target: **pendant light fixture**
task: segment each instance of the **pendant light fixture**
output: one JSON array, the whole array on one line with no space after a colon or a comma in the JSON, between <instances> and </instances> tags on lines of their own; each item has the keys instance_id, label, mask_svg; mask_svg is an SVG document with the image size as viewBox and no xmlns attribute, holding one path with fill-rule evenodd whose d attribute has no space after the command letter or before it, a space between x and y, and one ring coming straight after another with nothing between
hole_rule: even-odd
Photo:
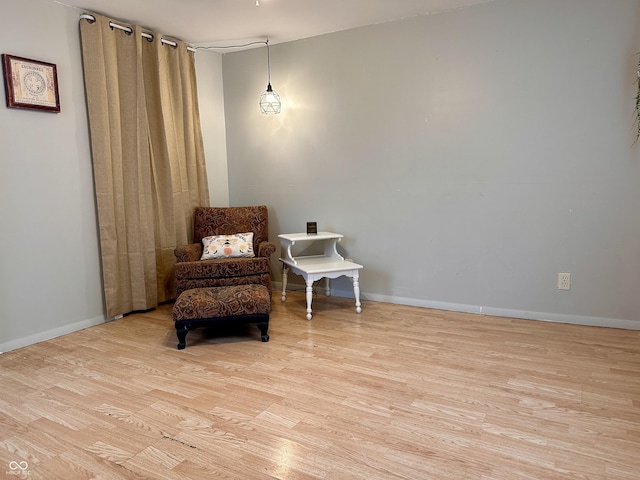
<instances>
[{"instance_id":1,"label":"pendant light fixture","mask_svg":"<svg viewBox=\"0 0 640 480\"><path fill-rule=\"evenodd\" d=\"M267 89L260 95L260 110L262 114L270 115L279 114L281 111L281 105L280 96L272 88L270 81L270 54L269 41L267 38L266 42L268 58L268 82Z\"/></svg>"}]
</instances>

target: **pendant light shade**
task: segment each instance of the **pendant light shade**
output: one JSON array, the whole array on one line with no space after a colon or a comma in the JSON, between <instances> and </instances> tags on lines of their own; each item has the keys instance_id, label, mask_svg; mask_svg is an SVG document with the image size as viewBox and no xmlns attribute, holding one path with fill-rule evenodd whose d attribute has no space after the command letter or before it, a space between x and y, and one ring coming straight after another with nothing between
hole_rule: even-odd
<instances>
[{"instance_id":1,"label":"pendant light shade","mask_svg":"<svg viewBox=\"0 0 640 480\"><path fill-rule=\"evenodd\" d=\"M281 104L280 97L272 88L270 83L269 83L266 90L261 94L260 99L260 109L262 114L279 114L281 111Z\"/></svg>"},{"instance_id":2,"label":"pendant light shade","mask_svg":"<svg viewBox=\"0 0 640 480\"><path fill-rule=\"evenodd\" d=\"M266 43L268 55L268 82L267 89L261 94L259 103L261 114L271 115L278 114L281 112L281 105L280 96L272 88L270 81L270 54L269 43L267 39Z\"/></svg>"}]
</instances>

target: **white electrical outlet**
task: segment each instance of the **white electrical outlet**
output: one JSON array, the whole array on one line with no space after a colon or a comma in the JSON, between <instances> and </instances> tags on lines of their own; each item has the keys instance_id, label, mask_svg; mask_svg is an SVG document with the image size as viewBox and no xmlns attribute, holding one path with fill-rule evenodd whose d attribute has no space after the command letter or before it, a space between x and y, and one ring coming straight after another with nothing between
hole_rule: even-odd
<instances>
[{"instance_id":1,"label":"white electrical outlet","mask_svg":"<svg viewBox=\"0 0 640 480\"><path fill-rule=\"evenodd\" d=\"M558 276L558 289L563 290L570 290L571 288L571 274L569 273L559 273Z\"/></svg>"}]
</instances>

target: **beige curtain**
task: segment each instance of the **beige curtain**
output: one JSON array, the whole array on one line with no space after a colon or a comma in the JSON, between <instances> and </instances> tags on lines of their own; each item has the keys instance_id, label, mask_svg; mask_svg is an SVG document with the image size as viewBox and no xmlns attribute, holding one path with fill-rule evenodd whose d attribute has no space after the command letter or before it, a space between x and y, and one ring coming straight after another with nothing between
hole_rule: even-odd
<instances>
[{"instance_id":1,"label":"beige curtain","mask_svg":"<svg viewBox=\"0 0 640 480\"><path fill-rule=\"evenodd\" d=\"M145 39L139 26L130 26L132 33L110 27L110 19L91 13L96 22L80 19L85 82L90 128L102 261L105 303L108 317L154 307L157 303L175 298L174 249L176 245L190 243L193 232L192 221L194 206L209 206L209 198L197 99L194 56L180 40L175 47L160 42L160 35L154 32L152 41Z\"/></svg>"}]
</instances>

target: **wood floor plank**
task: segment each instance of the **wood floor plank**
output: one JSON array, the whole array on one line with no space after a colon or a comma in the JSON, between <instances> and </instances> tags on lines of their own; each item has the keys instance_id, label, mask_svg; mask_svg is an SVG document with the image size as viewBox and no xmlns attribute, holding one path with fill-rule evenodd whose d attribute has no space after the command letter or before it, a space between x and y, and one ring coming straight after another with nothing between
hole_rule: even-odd
<instances>
[{"instance_id":1,"label":"wood floor plank","mask_svg":"<svg viewBox=\"0 0 640 480\"><path fill-rule=\"evenodd\" d=\"M314 300L314 319L306 321L304 292L292 292L284 303L274 294L268 343L260 342L260 331L253 325L189 331L186 350L176 350L177 339L171 318L171 304L0 355L0 478L20 461L29 464L21 476L37 479L283 479L306 480L382 479L559 480L628 480L640 477L640 332L475 315L366 301L362 313L356 315L352 299L318 296Z\"/></svg>"}]
</instances>

